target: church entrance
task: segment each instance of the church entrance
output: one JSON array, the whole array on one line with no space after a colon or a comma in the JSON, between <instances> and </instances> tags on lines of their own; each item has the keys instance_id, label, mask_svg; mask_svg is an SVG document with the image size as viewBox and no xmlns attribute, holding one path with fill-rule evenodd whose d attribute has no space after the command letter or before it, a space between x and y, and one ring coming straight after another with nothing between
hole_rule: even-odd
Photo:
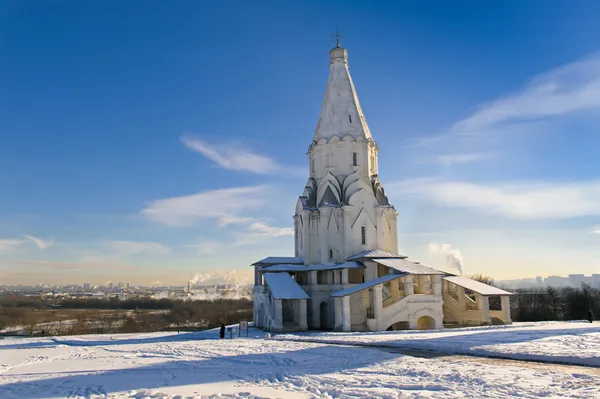
<instances>
[{"instance_id":1,"label":"church entrance","mask_svg":"<svg viewBox=\"0 0 600 399\"><path fill-rule=\"evenodd\" d=\"M323 329L327 329L329 328L328 317L328 303L323 301L320 305L320 328Z\"/></svg>"},{"instance_id":2,"label":"church entrance","mask_svg":"<svg viewBox=\"0 0 600 399\"><path fill-rule=\"evenodd\" d=\"M282 319L284 326L290 326L294 325L294 308L292 300L282 300Z\"/></svg>"}]
</instances>

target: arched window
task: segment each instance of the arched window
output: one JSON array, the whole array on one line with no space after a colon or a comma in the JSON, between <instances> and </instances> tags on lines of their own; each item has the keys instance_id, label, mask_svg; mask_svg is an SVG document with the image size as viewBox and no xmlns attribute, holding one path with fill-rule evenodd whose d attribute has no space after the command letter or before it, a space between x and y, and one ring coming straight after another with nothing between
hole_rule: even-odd
<instances>
[{"instance_id":1,"label":"arched window","mask_svg":"<svg viewBox=\"0 0 600 399\"><path fill-rule=\"evenodd\" d=\"M333 256L333 251L331 248L329 251L329 259L332 260Z\"/></svg>"},{"instance_id":2,"label":"arched window","mask_svg":"<svg viewBox=\"0 0 600 399\"><path fill-rule=\"evenodd\" d=\"M352 123L352 121L351 114L347 115L349 116L349 122Z\"/></svg>"},{"instance_id":3,"label":"arched window","mask_svg":"<svg viewBox=\"0 0 600 399\"><path fill-rule=\"evenodd\" d=\"M315 171L315 162L313 158L311 161L311 175L314 175Z\"/></svg>"},{"instance_id":4,"label":"arched window","mask_svg":"<svg viewBox=\"0 0 600 399\"><path fill-rule=\"evenodd\" d=\"M354 152L353 155L353 166L357 166L357 153Z\"/></svg>"},{"instance_id":5,"label":"arched window","mask_svg":"<svg viewBox=\"0 0 600 399\"><path fill-rule=\"evenodd\" d=\"M366 245L366 228L365 226L361 226L361 239L362 245Z\"/></svg>"}]
</instances>

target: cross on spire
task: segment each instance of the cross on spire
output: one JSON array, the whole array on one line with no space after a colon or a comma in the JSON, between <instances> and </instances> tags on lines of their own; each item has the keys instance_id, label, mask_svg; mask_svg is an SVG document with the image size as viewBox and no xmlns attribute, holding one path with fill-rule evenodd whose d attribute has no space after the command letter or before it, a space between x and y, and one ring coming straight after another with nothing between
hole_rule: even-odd
<instances>
[{"instance_id":1,"label":"cross on spire","mask_svg":"<svg viewBox=\"0 0 600 399\"><path fill-rule=\"evenodd\" d=\"M339 42L340 38L343 38L343 36L341 36L340 37L339 32L337 27L336 30L335 34L332 34L330 35L336 37L336 47L340 47L340 43Z\"/></svg>"}]
</instances>

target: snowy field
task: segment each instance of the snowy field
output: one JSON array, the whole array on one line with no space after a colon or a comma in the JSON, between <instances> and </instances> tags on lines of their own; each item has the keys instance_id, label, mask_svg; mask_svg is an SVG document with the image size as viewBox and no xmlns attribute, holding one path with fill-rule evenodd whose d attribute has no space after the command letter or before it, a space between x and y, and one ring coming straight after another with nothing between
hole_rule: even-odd
<instances>
[{"instance_id":1,"label":"snowy field","mask_svg":"<svg viewBox=\"0 0 600 399\"><path fill-rule=\"evenodd\" d=\"M440 352L498 355L600 366L600 324L572 323L533 323L508 326L425 332L355 333L324 333L279 335L271 339L262 339L263 333L252 329L251 338L216 340L217 332L108 335L30 339L0 340L0 398L120 398L273 398L600 398L600 368L534 363L456 355L431 354L424 357L407 356L389 348L434 349Z\"/></svg>"}]
</instances>

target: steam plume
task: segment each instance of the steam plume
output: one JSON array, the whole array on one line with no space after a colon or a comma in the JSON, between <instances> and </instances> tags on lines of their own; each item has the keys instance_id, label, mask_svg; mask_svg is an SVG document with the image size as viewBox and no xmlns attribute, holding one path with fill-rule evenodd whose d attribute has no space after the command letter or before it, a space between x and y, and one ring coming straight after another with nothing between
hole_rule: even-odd
<instances>
[{"instance_id":1,"label":"steam plume","mask_svg":"<svg viewBox=\"0 0 600 399\"><path fill-rule=\"evenodd\" d=\"M431 257L434 255L444 255L446 259L446 265L454 269L458 270L459 274L462 275L463 269L463 258L459 250L450 244L433 242L428 244L428 248L429 256Z\"/></svg>"}]
</instances>

